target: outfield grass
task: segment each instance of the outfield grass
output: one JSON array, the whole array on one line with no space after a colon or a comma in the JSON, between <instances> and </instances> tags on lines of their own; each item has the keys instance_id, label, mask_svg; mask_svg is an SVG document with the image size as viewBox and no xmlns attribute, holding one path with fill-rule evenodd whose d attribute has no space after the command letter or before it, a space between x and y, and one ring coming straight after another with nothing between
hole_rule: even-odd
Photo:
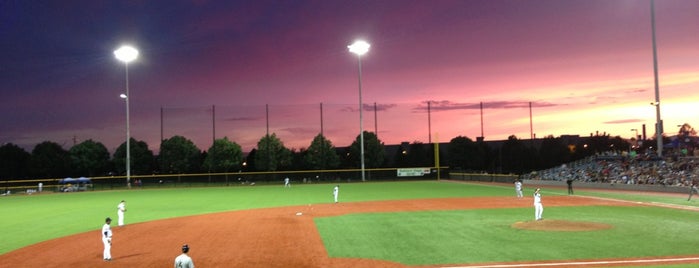
<instances>
[{"instance_id":1,"label":"outfield grass","mask_svg":"<svg viewBox=\"0 0 699 268\"><path fill-rule=\"evenodd\" d=\"M285 189L281 185L186 188L134 189L130 190L65 193L49 193L30 195L18 194L0 197L0 215L4 216L0 224L0 254L22 247L42 241L78 233L100 229L106 216L116 219L116 206L122 199L127 201L126 224L177 217L227 211L332 202L332 189L335 184L294 184L291 189ZM346 202L470 196L496 196L510 194L497 188L482 186L467 186L460 184L420 181L416 182L388 183L340 183L340 200Z\"/></svg>"},{"instance_id":2,"label":"outfield grass","mask_svg":"<svg viewBox=\"0 0 699 268\"><path fill-rule=\"evenodd\" d=\"M316 223L331 256L361 257L393 260L408 264L456 263L550 259L593 258L699 254L696 224L699 220L699 213L672 209L641 207L546 207L546 218L555 218L601 222L614 225L615 229L589 232L563 233L519 230L508 228L511 223L531 218L531 208L448 211L435 211L358 214L316 219ZM226 211L332 202L332 189L335 184L294 184L291 189L284 189L281 184L269 186L241 186L206 188L136 189L130 190L0 196L0 215L4 215L0 225L0 254L45 240L100 229L106 216L116 218L116 205L124 198L127 202L126 224L184 216ZM433 198L489 196L510 196L514 194L512 187L448 182L419 181L414 182L360 183L340 183L340 201L347 202ZM577 193L650 202L697 205L684 199L588 192ZM544 195L564 194L565 189L544 190Z\"/></svg>"}]
</instances>

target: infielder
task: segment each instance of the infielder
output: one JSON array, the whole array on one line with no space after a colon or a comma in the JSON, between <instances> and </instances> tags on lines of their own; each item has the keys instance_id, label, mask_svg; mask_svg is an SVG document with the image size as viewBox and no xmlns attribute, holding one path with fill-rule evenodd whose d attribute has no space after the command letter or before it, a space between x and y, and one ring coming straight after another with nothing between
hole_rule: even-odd
<instances>
[{"instance_id":1,"label":"infielder","mask_svg":"<svg viewBox=\"0 0 699 268\"><path fill-rule=\"evenodd\" d=\"M339 185L336 185L333 189L334 202L337 203L338 203L339 187Z\"/></svg>"},{"instance_id":2,"label":"infielder","mask_svg":"<svg viewBox=\"0 0 699 268\"><path fill-rule=\"evenodd\" d=\"M189 250L188 244L184 244L182 247L182 254L176 257L174 264L174 268L194 268L194 265L192 259L187 254Z\"/></svg>"},{"instance_id":3,"label":"infielder","mask_svg":"<svg viewBox=\"0 0 699 268\"><path fill-rule=\"evenodd\" d=\"M534 193L534 198L535 216L535 220L540 221L538 220L542 220L543 206L541 200L540 188L537 188Z\"/></svg>"},{"instance_id":4,"label":"infielder","mask_svg":"<svg viewBox=\"0 0 699 268\"><path fill-rule=\"evenodd\" d=\"M290 188L291 187L290 182L290 180L287 176L284 180L284 186L285 188L288 187Z\"/></svg>"},{"instance_id":5,"label":"infielder","mask_svg":"<svg viewBox=\"0 0 699 268\"><path fill-rule=\"evenodd\" d=\"M118 204L117 208L118 222L118 226L123 226L124 224L124 213L125 213L127 209L126 210L125 200L123 200Z\"/></svg>"},{"instance_id":6,"label":"infielder","mask_svg":"<svg viewBox=\"0 0 699 268\"><path fill-rule=\"evenodd\" d=\"M518 198L522 198L523 197L522 186L522 182L518 179L514 182L516 194Z\"/></svg>"},{"instance_id":7,"label":"infielder","mask_svg":"<svg viewBox=\"0 0 699 268\"><path fill-rule=\"evenodd\" d=\"M105 219L105 223L102 228L102 241L104 246L103 257L104 261L111 261L111 245L112 233L110 225L112 219L108 217Z\"/></svg>"}]
</instances>

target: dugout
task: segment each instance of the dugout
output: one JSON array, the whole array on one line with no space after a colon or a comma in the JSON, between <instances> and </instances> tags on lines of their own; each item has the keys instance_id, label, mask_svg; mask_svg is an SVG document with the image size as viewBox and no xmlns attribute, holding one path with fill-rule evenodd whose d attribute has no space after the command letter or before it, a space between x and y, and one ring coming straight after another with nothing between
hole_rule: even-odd
<instances>
[{"instance_id":1,"label":"dugout","mask_svg":"<svg viewBox=\"0 0 699 268\"><path fill-rule=\"evenodd\" d=\"M67 178L59 180L59 186L58 188L60 192L71 192L84 191L91 190L93 186L92 182L89 178L83 177L78 178Z\"/></svg>"}]
</instances>

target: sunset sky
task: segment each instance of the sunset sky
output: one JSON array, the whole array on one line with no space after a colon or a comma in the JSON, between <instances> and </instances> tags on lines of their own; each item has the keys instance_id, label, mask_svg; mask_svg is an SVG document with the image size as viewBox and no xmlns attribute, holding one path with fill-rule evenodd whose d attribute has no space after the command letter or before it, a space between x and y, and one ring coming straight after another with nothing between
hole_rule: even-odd
<instances>
[{"instance_id":1,"label":"sunset sky","mask_svg":"<svg viewBox=\"0 0 699 268\"><path fill-rule=\"evenodd\" d=\"M44 140L60 143L65 149L88 139L101 142L112 152L125 140L125 104L119 95L125 91L125 66L112 55L122 43L138 47L141 56L129 65L131 137L146 142L157 153L162 138L181 135L192 140L201 150L208 150L213 138L227 137L249 151L266 132L275 133L288 148L306 148L320 131L337 146L349 146L359 132L358 61L346 48L357 38L371 43L371 50L361 58L365 131L376 131L384 143L447 141L459 135L474 139L481 135L481 110L484 140L501 140L513 135L527 140L533 131L536 137L601 133L630 138L645 125L648 137L654 136L655 102L650 0L502 0L247 1L0 1L0 144L15 143L28 151ZM675 135L681 124L699 125L699 0L657 0L655 5L661 112L667 135Z\"/></svg>"}]
</instances>

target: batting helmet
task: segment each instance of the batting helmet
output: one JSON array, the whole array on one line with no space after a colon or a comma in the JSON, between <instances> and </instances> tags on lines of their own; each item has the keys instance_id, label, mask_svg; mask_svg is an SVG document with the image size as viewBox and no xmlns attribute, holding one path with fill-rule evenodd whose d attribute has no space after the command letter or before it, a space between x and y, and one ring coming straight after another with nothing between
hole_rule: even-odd
<instances>
[{"instance_id":1,"label":"batting helmet","mask_svg":"<svg viewBox=\"0 0 699 268\"><path fill-rule=\"evenodd\" d=\"M182 251L183 253L187 253L189 250L189 246L186 244L185 243L182 247Z\"/></svg>"}]
</instances>

